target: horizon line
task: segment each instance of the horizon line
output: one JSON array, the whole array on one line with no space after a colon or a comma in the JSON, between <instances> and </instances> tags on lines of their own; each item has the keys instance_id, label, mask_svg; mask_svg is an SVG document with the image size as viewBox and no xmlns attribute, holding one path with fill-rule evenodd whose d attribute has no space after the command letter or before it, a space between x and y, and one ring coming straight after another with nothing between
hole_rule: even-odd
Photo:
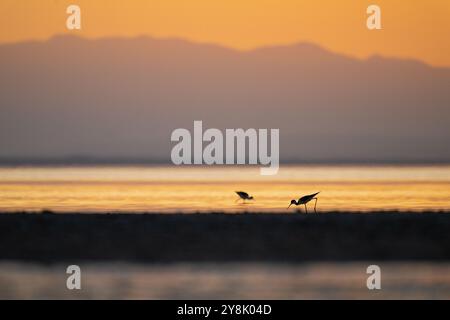
<instances>
[{"instance_id":1,"label":"horizon line","mask_svg":"<svg viewBox=\"0 0 450 320\"><path fill-rule=\"evenodd\" d=\"M171 165L175 167L246 167L259 167L260 164L251 165L251 164L234 165L218 164L209 165L205 164L175 165L170 161L162 159L138 158L123 158L77 157L63 157L59 158L55 157L43 158L10 158L0 157L0 167L17 166L91 166L124 166L128 165L149 166L156 166L160 165L165 166ZM293 165L385 165L409 165L414 166L427 165L450 165L450 159L383 159L313 159L309 160L289 159L290 160L280 161L280 165L292 166Z\"/></svg>"}]
</instances>

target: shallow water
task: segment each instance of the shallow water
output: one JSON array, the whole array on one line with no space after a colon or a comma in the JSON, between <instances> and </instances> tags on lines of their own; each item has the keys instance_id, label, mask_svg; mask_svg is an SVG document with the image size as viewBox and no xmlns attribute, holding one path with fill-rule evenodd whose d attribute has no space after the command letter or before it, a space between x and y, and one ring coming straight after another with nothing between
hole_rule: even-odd
<instances>
[{"instance_id":1,"label":"shallow water","mask_svg":"<svg viewBox=\"0 0 450 320\"><path fill-rule=\"evenodd\" d=\"M200 212L223 211L227 212L264 211L284 211L290 200L314 192L321 191L317 206L319 211L341 210L350 211L395 210L415 211L430 210L450 210L450 165L422 166L353 166L345 165L323 166L303 165L305 166L282 166L278 174L273 176L260 176L258 167L210 167L136 166L0 167L0 211L38 211L46 209L61 212L75 211L81 212ZM244 190L254 196L255 200L245 204L234 201L238 198L233 192L238 190ZM309 208L312 212L314 204L310 203Z\"/></svg>"},{"instance_id":2,"label":"shallow water","mask_svg":"<svg viewBox=\"0 0 450 320\"><path fill-rule=\"evenodd\" d=\"M2 262L0 266L0 299L450 299L450 264L422 263L379 263L381 271L381 290L368 290L366 268L373 263L329 263L294 265L272 264L197 264L145 265L120 263L110 264L81 264L81 290L67 290L66 285L66 265L45 266L33 264L10 263Z\"/></svg>"}]
</instances>

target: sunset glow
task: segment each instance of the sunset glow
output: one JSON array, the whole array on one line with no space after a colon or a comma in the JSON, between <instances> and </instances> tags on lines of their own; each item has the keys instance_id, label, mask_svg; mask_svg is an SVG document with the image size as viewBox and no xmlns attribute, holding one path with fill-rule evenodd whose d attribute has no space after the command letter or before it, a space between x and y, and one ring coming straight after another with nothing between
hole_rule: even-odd
<instances>
[{"instance_id":1,"label":"sunset glow","mask_svg":"<svg viewBox=\"0 0 450 320\"><path fill-rule=\"evenodd\" d=\"M28 40L44 40L57 34L72 33L91 38L120 36L129 37L144 35L158 37L177 37L199 42L210 42L238 49L249 49L257 47L300 42L306 41L316 43L330 50L362 58L376 54L404 58L412 58L437 66L450 66L450 2L446 0L425 1L421 0L403 1L399 0L355 1L347 0L343 1L327 0L315 1L293 0L278 1L274 0L217 1L201 0L188 1L180 0L151 1L145 0L135 0L127 2L112 0L59 0L49 1L31 0L25 1L3 0L0 4L1 17L0 22L0 43L17 42ZM77 3L82 9L82 31L70 31L65 28L66 12L67 5ZM366 7L374 3L380 6L382 14L382 30L371 31L366 28Z\"/></svg>"}]
</instances>

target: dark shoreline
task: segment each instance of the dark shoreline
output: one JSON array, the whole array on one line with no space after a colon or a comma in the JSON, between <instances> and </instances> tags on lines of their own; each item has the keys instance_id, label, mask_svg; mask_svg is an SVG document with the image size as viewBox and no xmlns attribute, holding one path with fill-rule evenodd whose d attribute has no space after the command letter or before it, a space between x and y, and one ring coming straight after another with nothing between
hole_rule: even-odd
<instances>
[{"instance_id":1,"label":"dark shoreline","mask_svg":"<svg viewBox=\"0 0 450 320\"><path fill-rule=\"evenodd\" d=\"M118 261L150 263L202 262L264 262L281 263L365 261L425 261L450 262L450 212L400 213L396 212L358 213L329 213L313 214L222 214L74 214L34 213L0 213L0 261L25 261L47 263L94 261Z\"/></svg>"}]
</instances>

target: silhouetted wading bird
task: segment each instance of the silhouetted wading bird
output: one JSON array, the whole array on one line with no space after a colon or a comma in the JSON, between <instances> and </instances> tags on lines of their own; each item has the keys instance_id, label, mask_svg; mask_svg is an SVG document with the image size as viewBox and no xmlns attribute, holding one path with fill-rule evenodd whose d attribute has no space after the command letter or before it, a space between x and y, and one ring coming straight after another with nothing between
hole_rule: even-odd
<instances>
[{"instance_id":1,"label":"silhouetted wading bird","mask_svg":"<svg viewBox=\"0 0 450 320\"><path fill-rule=\"evenodd\" d=\"M305 205L305 210L307 214L307 203L314 199L315 201L314 211L316 212L317 198L316 196L321 192L318 192L313 194L304 196L299 199L298 201L294 200L291 200L291 202L287 209L289 209L291 205L295 205L297 206L302 204Z\"/></svg>"},{"instance_id":2,"label":"silhouetted wading bird","mask_svg":"<svg viewBox=\"0 0 450 320\"><path fill-rule=\"evenodd\" d=\"M245 192L241 191L235 191L238 196L243 200L244 203L246 199L247 200L253 200L253 197L251 196L249 196L249 194ZM237 201L240 199L238 198L236 201Z\"/></svg>"}]
</instances>

